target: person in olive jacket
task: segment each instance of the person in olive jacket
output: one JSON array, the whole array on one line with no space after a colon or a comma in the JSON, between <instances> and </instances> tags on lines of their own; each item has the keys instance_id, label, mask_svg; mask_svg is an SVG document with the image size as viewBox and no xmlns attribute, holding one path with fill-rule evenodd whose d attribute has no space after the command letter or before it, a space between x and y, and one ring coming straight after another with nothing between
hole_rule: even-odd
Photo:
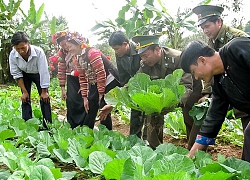
<instances>
[{"instance_id":1,"label":"person in olive jacket","mask_svg":"<svg viewBox=\"0 0 250 180\"><path fill-rule=\"evenodd\" d=\"M177 50L166 47L159 47L159 36L152 36L146 35L144 36L136 36L131 39L137 43L138 54L139 54L142 60L141 66L138 72L145 73L149 75L152 80L157 79L161 79L165 78L168 74L172 74L174 70L181 68L180 63L180 56L181 52ZM163 111L162 113L158 114L147 115L146 118L147 136L147 140L150 146L154 149L163 142L163 134L164 116L167 112ZM184 73L181 80L181 84L182 84L186 87L186 91L182 98L182 103L185 107L185 105L190 96L193 91L193 79L190 73Z\"/></svg>"}]
</instances>

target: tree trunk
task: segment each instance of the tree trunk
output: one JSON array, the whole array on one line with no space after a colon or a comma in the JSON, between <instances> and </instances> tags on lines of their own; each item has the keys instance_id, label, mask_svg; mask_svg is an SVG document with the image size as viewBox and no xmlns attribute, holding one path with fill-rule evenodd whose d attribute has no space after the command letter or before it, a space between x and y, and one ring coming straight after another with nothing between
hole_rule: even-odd
<instances>
[{"instance_id":1,"label":"tree trunk","mask_svg":"<svg viewBox=\"0 0 250 180\"><path fill-rule=\"evenodd\" d=\"M0 70L0 84L5 84L4 77L4 75L3 70Z\"/></svg>"},{"instance_id":2,"label":"tree trunk","mask_svg":"<svg viewBox=\"0 0 250 180\"><path fill-rule=\"evenodd\" d=\"M10 52L12 49L12 47L10 43L5 43L7 44L4 44L1 55L1 65L2 69L0 69L0 79L3 78L3 83L9 83L14 81L10 73L10 69L8 61Z\"/></svg>"}]
</instances>

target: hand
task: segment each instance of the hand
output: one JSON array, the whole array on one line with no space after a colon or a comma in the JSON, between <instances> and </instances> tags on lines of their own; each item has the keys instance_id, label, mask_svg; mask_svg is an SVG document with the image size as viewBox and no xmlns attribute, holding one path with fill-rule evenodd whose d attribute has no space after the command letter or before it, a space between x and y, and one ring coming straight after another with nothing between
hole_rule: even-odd
<instances>
[{"instance_id":1,"label":"hand","mask_svg":"<svg viewBox=\"0 0 250 180\"><path fill-rule=\"evenodd\" d=\"M208 146L203 145L195 142L188 154L185 156L189 157L193 157L198 150L206 150Z\"/></svg>"},{"instance_id":2,"label":"hand","mask_svg":"<svg viewBox=\"0 0 250 180\"><path fill-rule=\"evenodd\" d=\"M99 115L98 116L100 121L102 121L106 119L108 114L112 111L113 107L114 106L109 105L105 105L102 109L99 110Z\"/></svg>"},{"instance_id":3,"label":"hand","mask_svg":"<svg viewBox=\"0 0 250 180\"><path fill-rule=\"evenodd\" d=\"M202 98L201 97L198 101L198 104L204 102L208 97L209 99L209 94L204 95Z\"/></svg>"},{"instance_id":4,"label":"hand","mask_svg":"<svg viewBox=\"0 0 250 180\"><path fill-rule=\"evenodd\" d=\"M30 99L29 98L29 94L26 92L25 91L22 95L21 99L23 103L27 103Z\"/></svg>"},{"instance_id":5,"label":"hand","mask_svg":"<svg viewBox=\"0 0 250 180\"><path fill-rule=\"evenodd\" d=\"M49 103L50 102L50 98L47 92L43 93L42 91L40 98L40 100L46 103Z\"/></svg>"},{"instance_id":6,"label":"hand","mask_svg":"<svg viewBox=\"0 0 250 180\"><path fill-rule=\"evenodd\" d=\"M89 109L89 105L88 98L86 97L84 97L84 107L87 114Z\"/></svg>"},{"instance_id":7,"label":"hand","mask_svg":"<svg viewBox=\"0 0 250 180\"><path fill-rule=\"evenodd\" d=\"M65 89L61 89L61 96L62 100L66 100L67 98L66 92Z\"/></svg>"}]
</instances>

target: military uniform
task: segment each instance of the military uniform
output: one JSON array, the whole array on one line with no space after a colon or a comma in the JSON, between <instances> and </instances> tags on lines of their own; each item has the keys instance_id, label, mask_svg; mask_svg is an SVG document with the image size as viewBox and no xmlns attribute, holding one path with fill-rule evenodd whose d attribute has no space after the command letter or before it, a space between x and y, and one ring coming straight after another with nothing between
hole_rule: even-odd
<instances>
[{"instance_id":1,"label":"military uniform","mask_svg":"<svg viewBox=\"0 0 250 180\"><path fill-rule=\"evenodd\" d=\"M209 39L208 44L209 46L217 51L226 44L236 37L247 37L248 35L243 31L224 25L223 25L218 33L217 37L214 39ZM198 15L198 25L200 25L205 22L209 20L211 17L218 16L218 18L219 18L224 9L222 7L209 5L202 5L194 8L192 11ZM241 118L243 129L244 130L250 120L250 116L248 114L241 112L236 109L234 109L234 113L236 117L237 118ZM213 83L213 78L210 83L204 83L203 85L204 87L202 91L202 94L211 94L212 92L211 84Z\"/></svg>"},{"instance_id":2,"label":"military uniform","mask_svg":"<svg viewBox=\"0 0 250 180\"><path fill-rule=\"evenodd\" d=\"M169 74L172 74L174 70L179 69L180 67L180 57L181 52L170 48L164 47L162 49L162 58L160 62L155 64L153 67L148 67L150 66L145 65L139 69L139 72L142 72L148 74L151 78L151 80L155 79L164 78ZM160 114L147 115L146 119L147 135L147 139L151 147L154 149L163 142L163 135L164 115L166 114L170 111L167 110L165 111L164 111ZM189 97L192 92L193 83L191 74L185 73L182 78L181 82L186 88L186 92L182 99L182 104L186 104L187 101Z\"/></svg>"},{"instance_id":3,"label":"military uniform","mask_svg":"<svg viewBox=\"0 0 250 180\"><path fill-rule=\"evenodd\" d=\"M136 50L136 46L134 42L131 42L129 43L130 47L130 54L128 55L125 54L124 56L120 57L116 56L117 70L118 68L120 82L121 86L124 86L129 80L132 77L136 74L140 67L140 61L141 59L139 55ZM131 109L130 120L130 135L136 134L139 138L146 139L146 130L144 127L143 138L142 135L142 130L144 122L144 116L142 112L135 110Z\"/></svg>"},{"instance_id":4,"label":"military uniform","mask_svg":"<svg viewBox=\"0 0 250 180\"><path fill-rule=\"evenodd\" d=\"M223 25L220 30L215 40L209 39L208 44L211 47L217 51L219 51L219 48L223 47L223 46L234 38L237 37L246 37L248 36L245 32L228 26L224 25Z\"/></svg>"},{"instance_id":5,"label":"military uniform","mask_svg":"<svg viewBox=\"0 0 250 180\"><path fill-rule=\"evenodd\" d=\"M149 66L145 64L141 63L141 67L138 72L145 73L150 76L151 80L156 79L165 78L168 74L172 74L174 70L181 68L180 63L180 56L181 52L177 50L165 47L161 47L161 60L157 63L152 66ZM147 139L149 143L150 147L154 149L163 142L163 131L164 119L164 115L171 111L170 109L165 109L159 114L155 114L147 115L145 124L147 128ZM143 52L148 49L151 45L159 43L159 36L137 36L132 39L136 42L138 42L138 52L139 54ZM189 97L192 92L193 84L193 80L191 74L187 73L184 73L180 83L186 86L186 92L182 99L182 104L185 105Z\"/></svg>"}]
</instances>

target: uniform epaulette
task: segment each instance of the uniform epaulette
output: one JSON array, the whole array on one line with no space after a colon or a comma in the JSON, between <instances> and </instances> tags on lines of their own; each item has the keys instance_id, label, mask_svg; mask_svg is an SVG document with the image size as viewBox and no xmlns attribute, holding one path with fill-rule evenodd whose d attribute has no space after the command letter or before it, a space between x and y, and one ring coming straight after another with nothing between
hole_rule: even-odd
<instances>
[{"instance_id":1,"label":"uniform epaulette","mask_svg":"<svg viewBox=\"0 0 250 180\"><path fill-rule=\"evenodd\" d=\"M221 43L224 43L225 38L222 36L218 39Z\"/></svg>"},{"instance_id":2,"label":"uniform epaulette","mask_svg":"<svg viewBox=\"0 0 250 180\"><path fill-rule=\"evenodd\" d=\"M233 33L229 32L226 32L226 36L230 39L233 39L234 36Z\"/></svg>"},{"instance_id":3,"label":"uniform epaulette","mask_svg":"<svg viewBox=\"0 0 250 180\"><path fill-rule=\"evenodd\" d=\"M165 65L164 63L165 68L168 68L169 67L169 63L173 63L174 65L175 61L175 58L173 57L168 57L166 56L164 57L165 61Z\"/></svg>"}]
</instances>

